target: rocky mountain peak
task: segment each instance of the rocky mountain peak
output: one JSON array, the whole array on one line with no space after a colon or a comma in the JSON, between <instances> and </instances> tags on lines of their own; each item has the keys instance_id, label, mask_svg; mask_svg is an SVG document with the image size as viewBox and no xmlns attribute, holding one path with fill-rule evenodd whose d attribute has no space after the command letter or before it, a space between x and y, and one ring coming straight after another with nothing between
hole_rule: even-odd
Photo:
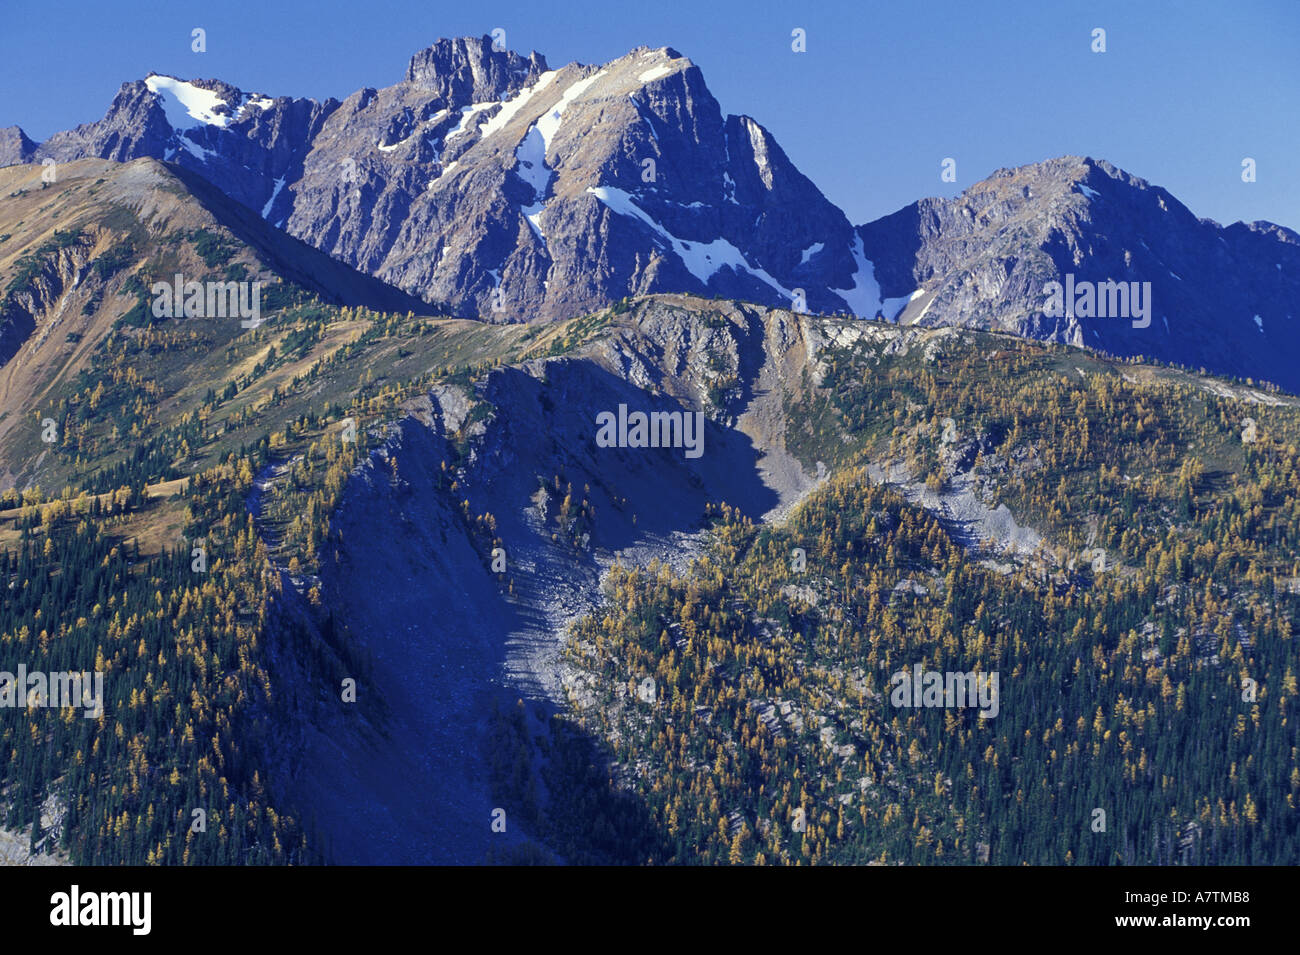
<instances>
[{"instance_id":1,"label":"rocky mountain peak","mask_svg":"<svg viewBox=\"0 0 1300 955\"><path fill-rule=\"evenodd\" d=\"M527 59L512 51L495 49L491 36L479 37L443 38L413 56L408 65L405 80L409 83L436 94L447 103L457 106L473 103L498 101L535 81L539 75L547 71L545 57L533 51Z\"/></svg>"},{"instance_id":2,"label":"rocky mountain peak","mask_svg":"<svg viewBox=\"0 0 1300 955\"><path fill-rule=\"evenodd\" d=\"M38 145L30 139L20 127L15 126L0 127L0 165L24 163L29 162L35 153Z\"/></svg>"},{"instance_id":3,"label":"rocky mountain peak","mask_svg":"<svg viewBox=\"0 0 1300 955\"><path fill-rule=\"evenodd\" d=\"M890 318L904 324L957 324L1088 346L1116 355L1151 355L1180 364L1297 386L1296 296L1300 286L1300 253L1289 230L1274 226L1237 224L1227 227L1196 216L1167 191L1100 159L1066 155L1011 169L1001 169L952 199L928 198L858 229L885 299L901 306ZM1053 283L1067 289L1123 288L1123 293L1108 291L1104 308L1099 299L1049 315L1046 290Z\"/></svg>"}]
</instances>

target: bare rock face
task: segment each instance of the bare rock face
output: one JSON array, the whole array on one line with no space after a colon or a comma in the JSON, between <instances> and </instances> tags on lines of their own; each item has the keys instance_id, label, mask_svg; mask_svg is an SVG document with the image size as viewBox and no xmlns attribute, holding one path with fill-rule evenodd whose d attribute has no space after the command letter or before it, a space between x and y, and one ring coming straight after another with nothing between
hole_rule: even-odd
<instances>
[{"instance_id":1,"label":"bare rock face","mask_svg":"<svg viewBox=\"0 0 1300 955\"><path fill-rule=\"evenodd\" d=\"M15 165L31 162L38 145L27 137L21 128L16 126L0 128L0 166Z\"/></svg>"},{"instance_id":2,"label":"bare rock face","mask_svg":"<svg viewBox=\"0 0 1300 955\"><path fill-rule=\"evenodd\" d=\"M573 64L551 71L542 57L494 49L489 37L442 40L412 57L402 82L383 89L363 88L342 102L267 97L212 80L183 81L156 75L123 86L104 119L33 145L17 129L0 140L0 159L11 162L152 156L192 169L270 222L337 258L452 312L499 321L567 317L645 292L689 292L832 312L876 313L869 264L854 254L856 237L847 219L791 163L769 133L749 117L724 116L695 65L670 48L636 50L602 67Z\"/></svg>"},{"instance_id":3,"label":"bare rock face","mask_svg":"<svg viewBox=\"0 0 1300 955\"><path fill-rule=\"evenodd\" d=\"M307 164L287 228L332 253L424 298L497 321L562 317L604 306L627 295L680 290L789 305L798 286L810 307L843 312L848 303L826 291L828 284L853 285L852 231L847 221L791 164L765 131L749 118L724 117L695 66L671 50L638 50L601 68L571 65L551 72L537 55L528 59L491 51L484 41L443 41L412 59L406 85L352 97L326 123ZM809 268L799 254L818 240L837 252Z\"/></svg>"},{"instance_id":4,"label":"bare rock face","mask_svg":"<svg viewBox=\"0 0 1300 955\"><path fill-rule=\"evenodd\" d=\"M438 40L434 45L412 57L406 73L406 83L428 91L447 103L492 101L517 90L547 70L545 59L535 52L526 59L511 51L495 51L487 39L460 38Z\"/></svg>"},{"instance_id":5,"label":"bare rock face","mask_svg":"<svg viewBox=\"0 0 1300 955\"><path fill-rule=\"evenodd\" d=\"M141 80L122 84L104 119L96 123L83 124L72 130L56 133L40 146L34 159L38 162L48 157L60 162L92 157L122 162L143 156L162 158L173 133L161 105Z\"/></svg>"},{"instance_id":6,"label":"bare rock face","mask_svg":"<svg viewBox=\"0 0 1300 955\"><path fill-rule=\"evenodd\" d=\"M1120 356L1145 355L1215 372L1272 381L1292 390L1300 389L1300 235L1268 222L1225 226L1196 217L1168 192L1100 160L1064 157L997 173L952 200L926 199L858 229L886 298L911 299L897 320L926 325L962 325L1087 346ZM1146 315L1137 314L1130 297L1128 315L1086 314L1079 307L1057 317L1047 314L1047 284L1116 283L1140 290Z\"/></svg>"}]
</instances>

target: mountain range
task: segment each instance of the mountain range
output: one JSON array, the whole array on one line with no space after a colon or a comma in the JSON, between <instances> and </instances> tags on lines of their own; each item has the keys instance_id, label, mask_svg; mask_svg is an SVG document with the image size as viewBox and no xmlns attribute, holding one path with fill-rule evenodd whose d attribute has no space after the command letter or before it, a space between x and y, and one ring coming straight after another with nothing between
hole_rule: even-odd
<instances>
[{"instance_id":1,"label":"mountain range","mask_svg":"<svg viewBox=\"0 0 1300 955\"><path fill-rule=\"evenodd\" d=\"M223 81L153 75L123 84L103 119L34 142L15 126L0 131L0 164L153 158L194 173L288 234L449 314L501 322L573 317L634 295L677 292L923 325L963 325L1088 346L1119 356L1139 355L1300 389L1300 336L1294 334L1300 287L1300 236L1266 221L1223 227L1195 216L1170 194L1101 160L1068 156L994 173L953 199L927 198L873 222L854 225L790 160L770 132L752 117L724 114L696 65L671 48L639 48L605 65L550 68L543 57L495 49L487 36L440 40L412 57L400 82L321 101L248 92ZM1078 283L1145 283L1150 313L1142 323L1082 311L1048 316L1045 287Z\"/></svg>"},{"instance_id":2,"label":"mountain range","mask_svg":"<svg viewBox=\"0 0 1300 955\"><path fill-rule=\"evenodd\" d=\"M1300 400L1262 382L1296 390L1297 235L1276 225L1199 221L1169 193L1098 159L1065 157L996 173L952 199L928 199L856 227L749 117L724 116L691 61L664 47L591 68L498 51L485 39L442 40L413 57L400 83L318 103L154 74L123 86L103 120L35 142L14 127L0 135L0 643L5 671L105 673L101 718L69 718L65 707L0 707L0 861L175 865L542 862L657 864L1295 864L1300 843L1300 724L1291 718L1300 590ZM894 676L926 671L999 677L996 712L894 702ZM157 309L179 281L261 289L258 318Z\"/></svg>"}]
</instances>

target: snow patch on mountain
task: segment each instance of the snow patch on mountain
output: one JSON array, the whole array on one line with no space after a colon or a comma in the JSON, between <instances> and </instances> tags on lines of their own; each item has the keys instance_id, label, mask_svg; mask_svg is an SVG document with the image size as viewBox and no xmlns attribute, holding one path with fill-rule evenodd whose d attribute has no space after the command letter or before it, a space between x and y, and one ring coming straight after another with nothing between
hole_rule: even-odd
<instances>
[{"instance_id":1,"label":"snow patch on mountain","mask_svg":"<svg viewBox=\"0 0 1300 955\"><path fill-rule=\"evenodd\" d=\"M537 120L536 127L543 138L546 150L549 151L550 144L560 126L562 115L569 104L575 100L602 76L606 75L607 70L602 70L589 77L576 81L568 87L562 95L560 101L545 115Z\"/></svg>"},{"instance_id":2,"label":"snow patch on mountain","mask_svg":"<svg viewBox=\"0 0 1300 955\"><path fill-rule=\"evenodd\" d=\"M671 66L659 65L638 75L638 81L643 84L650 82L674 72Z\"/></svg>"},{"instance_id":3,"label":"snow patch on mountain","mask_svg":"<svg viewBox=\"0 0 1300 955\"><path fill-rule=\"evenodd\" d=\"M148 89L160 98L168 123L176 130L194 128L200 125L208 125L223 128L229 125L230 117L216 112L219 107L229 106L217 93L169 76L154 74L146 78L145 83Z\"/></svg>"},{"instance_id":4,"label":"snow patch on mountain","mask_svg":"<svg viewBox=\"0 0 1300 955\"><path fill-rule=\"evenodd\" d=\"M830 289L843 300L854 314L866 318L873 318L882 308L880 288L874 276L874 267L871 261L866 258L861 236L855 236L852 253L856 266L853 286L846 289Z\"/></svg>"},{"instance_id":5,"label":"snow patch on mountain","mask_svg":"<svg viewBox=\"0 0 1300 955\"><path fill-rule=\"evenodd\" d=\"M197 159L201 161L205 161L210 157L217 155L214 151L205 148L192 141L186 133L181 133L177 138L177 140L183 148Z\"/></svg>"},{"instance_id":6,"label":"snow patch on mountain","mask_svg":"<svg viewBox=\"0 0 1300 955\"><path fill-rule=\"evenodd\" d=\"M444 142L449 142L452 138L464 133L471 128L471 124L475 122L475 118L480 113L500 104L496 102L481 102L461 109L462 117L457 126L445 137Z\"/></svg>"},{"instance_id":7,"label":"snow patch on mountain","mask_svg":"<svg viewBox=\"0 0 1300 955\"><path fill-rule=\"evenodd\" d=\"M613 187L587 187L587 192L593 194L613 212L638 219L667 241L688 270L706 286L711 277L724 267L737 272L742 270L759 279L790 300L795 298L793 293L762 268L750 265L741 251L725 239L720 238L707 242L680 239L671 233L635 204L631 195L624 191Z\"/></svg>"},{"instance_id":8,"label":"snow patch on mountain","mask_svg":"<svg viewBox=\"0 0 1300 955\"><path fill-rule=\"evenodd\" d=\"M884 299L880 304L880 313L885 317L885 321L896 322L906 307L926 293L925 288L919 288L910 295L901 295L894 299Z\"/></svg>"},{"instance_id":9,"label":"snow patch on mountain","mask_svg":"<svg viewBox=\"0 0 1300 955\"><path fill-rule=\"evenodd\" d=\"M274 106L274 100L261 94L244 93L234 113L234 121L239 121L243 119L249 109L253 108L263 112Z\"/></svg>"},{"instance_id":10,"label":"snow patch on mountain","mask_svg":"<svg viewBox=\"0 0 1300 955\"><path fill-rule=\"evenodd\" d=\"M773 174L769 158L767 140L764 132L758 124L748 117L744 117L743 122L750 142L753 159L761 180L766 188L771 191L773 187Z\"/></svg>"},{"instance_id":11,"label":"snow patch on mountain","mask_svg":"<svg viewBox=\"0 0 1300 955\"><path fill-rule=\"evenodd\" d=\"M725 200L738 205L740 205L734 194L736 185L728 171L723 170L723 195Z\"/></svg>"},{"instance_id":12,"label":"snow patch on mountain","mask_svg":"<svg viewBox=\"0 0 1300 955\"><path fill-rule=\"evenodd\" d=\"M481 138L485 139L506 126L531 99L534 95L547 87L555 78L557 71L548 71L541 74L533 85L522 90L514 97L504 102L500 111L480 127Z\"/></svg>"},{"instance_id":13,"label":"snow patch on mountain","mask_svg":"<svg viewBox=\"0 0 1300 955\"><path fill-rule=\"evenodd\" d=\"M531 204L524 206L521 210L537 238L544 243L545 235L540 224L540 216L545 206L545 196L553 173L545 164L546 144L535 123L525 135L516 149L517 166L515 170L516 175L532 188L535 199Z\"/></svg>"},{"instance_id":14,"label":"snow patch on mountain","mask_svg":"<svg viewBox=\"0 0 1300 955\"><path fill-rule=\"evenodd\" d=\"M883 299L881 306L881 312L886 320L895 321L908 304L925 294L924 289L918 289L909 295Z\"/></svg>"},{"instance_id":15,"label":"snow patch on mountain","mask_svg":"<svg viewBox=\"0 0 1300 955\"><path fill-rule=\"evenodd\" d=\"M518 176L532 187L536 198L542 198L549 184L552 173L545 163L545 142L537 126L533 124L516 149L517 167L515 171Z\"/></svg>"},{"instance_id":16,"label":"snow patch on mountain","mask_svg":"<svg viewBox=\"0 0 1300 955\"><path fill-rule=\"evenodd\" d=\"M274 189L270 197L264 206L261 212L261 218L267 219L277 198L284 186L286 181L286 177L282 177L275 180Z\"/></svg>"},{"instance_id":17,"label":"snow patch on mountain","mask_svg":"<svg viewBox=\"0 0 1300 955\"><path fill-rule=\"evenodd\" d=\"M546 237L540 223L540 216L546 205L539 202L521 209L531 229L540 242L546 245Z\"/></svg>"}]
</instances>

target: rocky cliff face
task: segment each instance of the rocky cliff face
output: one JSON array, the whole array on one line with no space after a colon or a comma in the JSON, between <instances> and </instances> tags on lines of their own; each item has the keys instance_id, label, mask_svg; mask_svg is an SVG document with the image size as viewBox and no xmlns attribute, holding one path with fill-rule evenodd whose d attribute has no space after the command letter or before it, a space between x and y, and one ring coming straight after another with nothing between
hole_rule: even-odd
<instances>
[{"instance_id":1,"label":"rocky cliff face","mask_svg":"<svg viewBox=\"0 0 1300 955\"><path fill-rule=\"evenodd\" d=\"M492 320L566 317L642 292L686 291L788 305L800 287L811 307L832 312L850 307L830 286L854 287L853 235L847 221L791 164L766 132L749 118L724 117L695 66L672 50L639 50L600 68L572 64L550 72L536 55L528 61L465 41L435 46L412 60L406 85L355 94L328 121L308 164L287 227L333 253L422 296ZM819 261L805 262L801 251L819 243L829 251Z\"/></svg>"},{"instance_id":2,"label":"rocky cliff face","mask_svg":"<svg viewBox=\"0 0 1300 955\"><path fill-rule=\"evenodd\" d=\"M1105 161L1066 157L1012 170L1001 170L953 200L927 199L859 228L885 296L906 305L896 318L903 323L963 325L1088 346L1121 356L1140 354L1221 373L1273 381L1293 390L1299 388L1300 235L1270 223L1235 224L1226 228L1195 217L1167 191L1128 174ZM1076 286L1114 282L1142 289L1149 315L1086 315L1077 298L1069 314L1048 315L1046 285L1054 281L1066 287L1067 280Z\"/></svg>"},{"instance_id":3,"label":"rocky cliff face","mask_svg":"<svg viewBox=\"0 0 1300 955\"><path fill-rule=\"evenodd\" d=\"M413 87L427 91L442 102L489 102L507 92L515 92L547 70L546 59L534 51L527 59L511 51L495 50L487 41L470 38L443 39L412 57L404 80Z\"/></svg>"},{"instance_id":4,"label":"rocky cliff face","mask_svg":"<svg viewBox=\"0 0 1300 955\"><path fill-rule=\"evenodd\" d=\"M31 161L39 145L32 141L19 126L0 127L0 165L11 165L27 163Z\"/></svg>"},{"instance_id":5,"label":"rocky cliff face","mask_svg":"<svg viewBox=\"0 0 1300 955\"><path fill-rule=\"evenodd\" d=\"M16 128L0 139L0 163L151 156L192 169L267 220L342 260L449 310L499 321L568 317L641 292L680 291L874 316L874 285L848 220L793 166L766 129L748 117L724 116L697 67L672 49L639 49L601 68L573 64L551 71L542 57L494 50L487 37L440 41L412 58L402 82L383 89L361 89L343 102L264 97L214 80L183 81L156 75L123 86L104 119L32 145Z\"/></svg>"}]
</instances>

